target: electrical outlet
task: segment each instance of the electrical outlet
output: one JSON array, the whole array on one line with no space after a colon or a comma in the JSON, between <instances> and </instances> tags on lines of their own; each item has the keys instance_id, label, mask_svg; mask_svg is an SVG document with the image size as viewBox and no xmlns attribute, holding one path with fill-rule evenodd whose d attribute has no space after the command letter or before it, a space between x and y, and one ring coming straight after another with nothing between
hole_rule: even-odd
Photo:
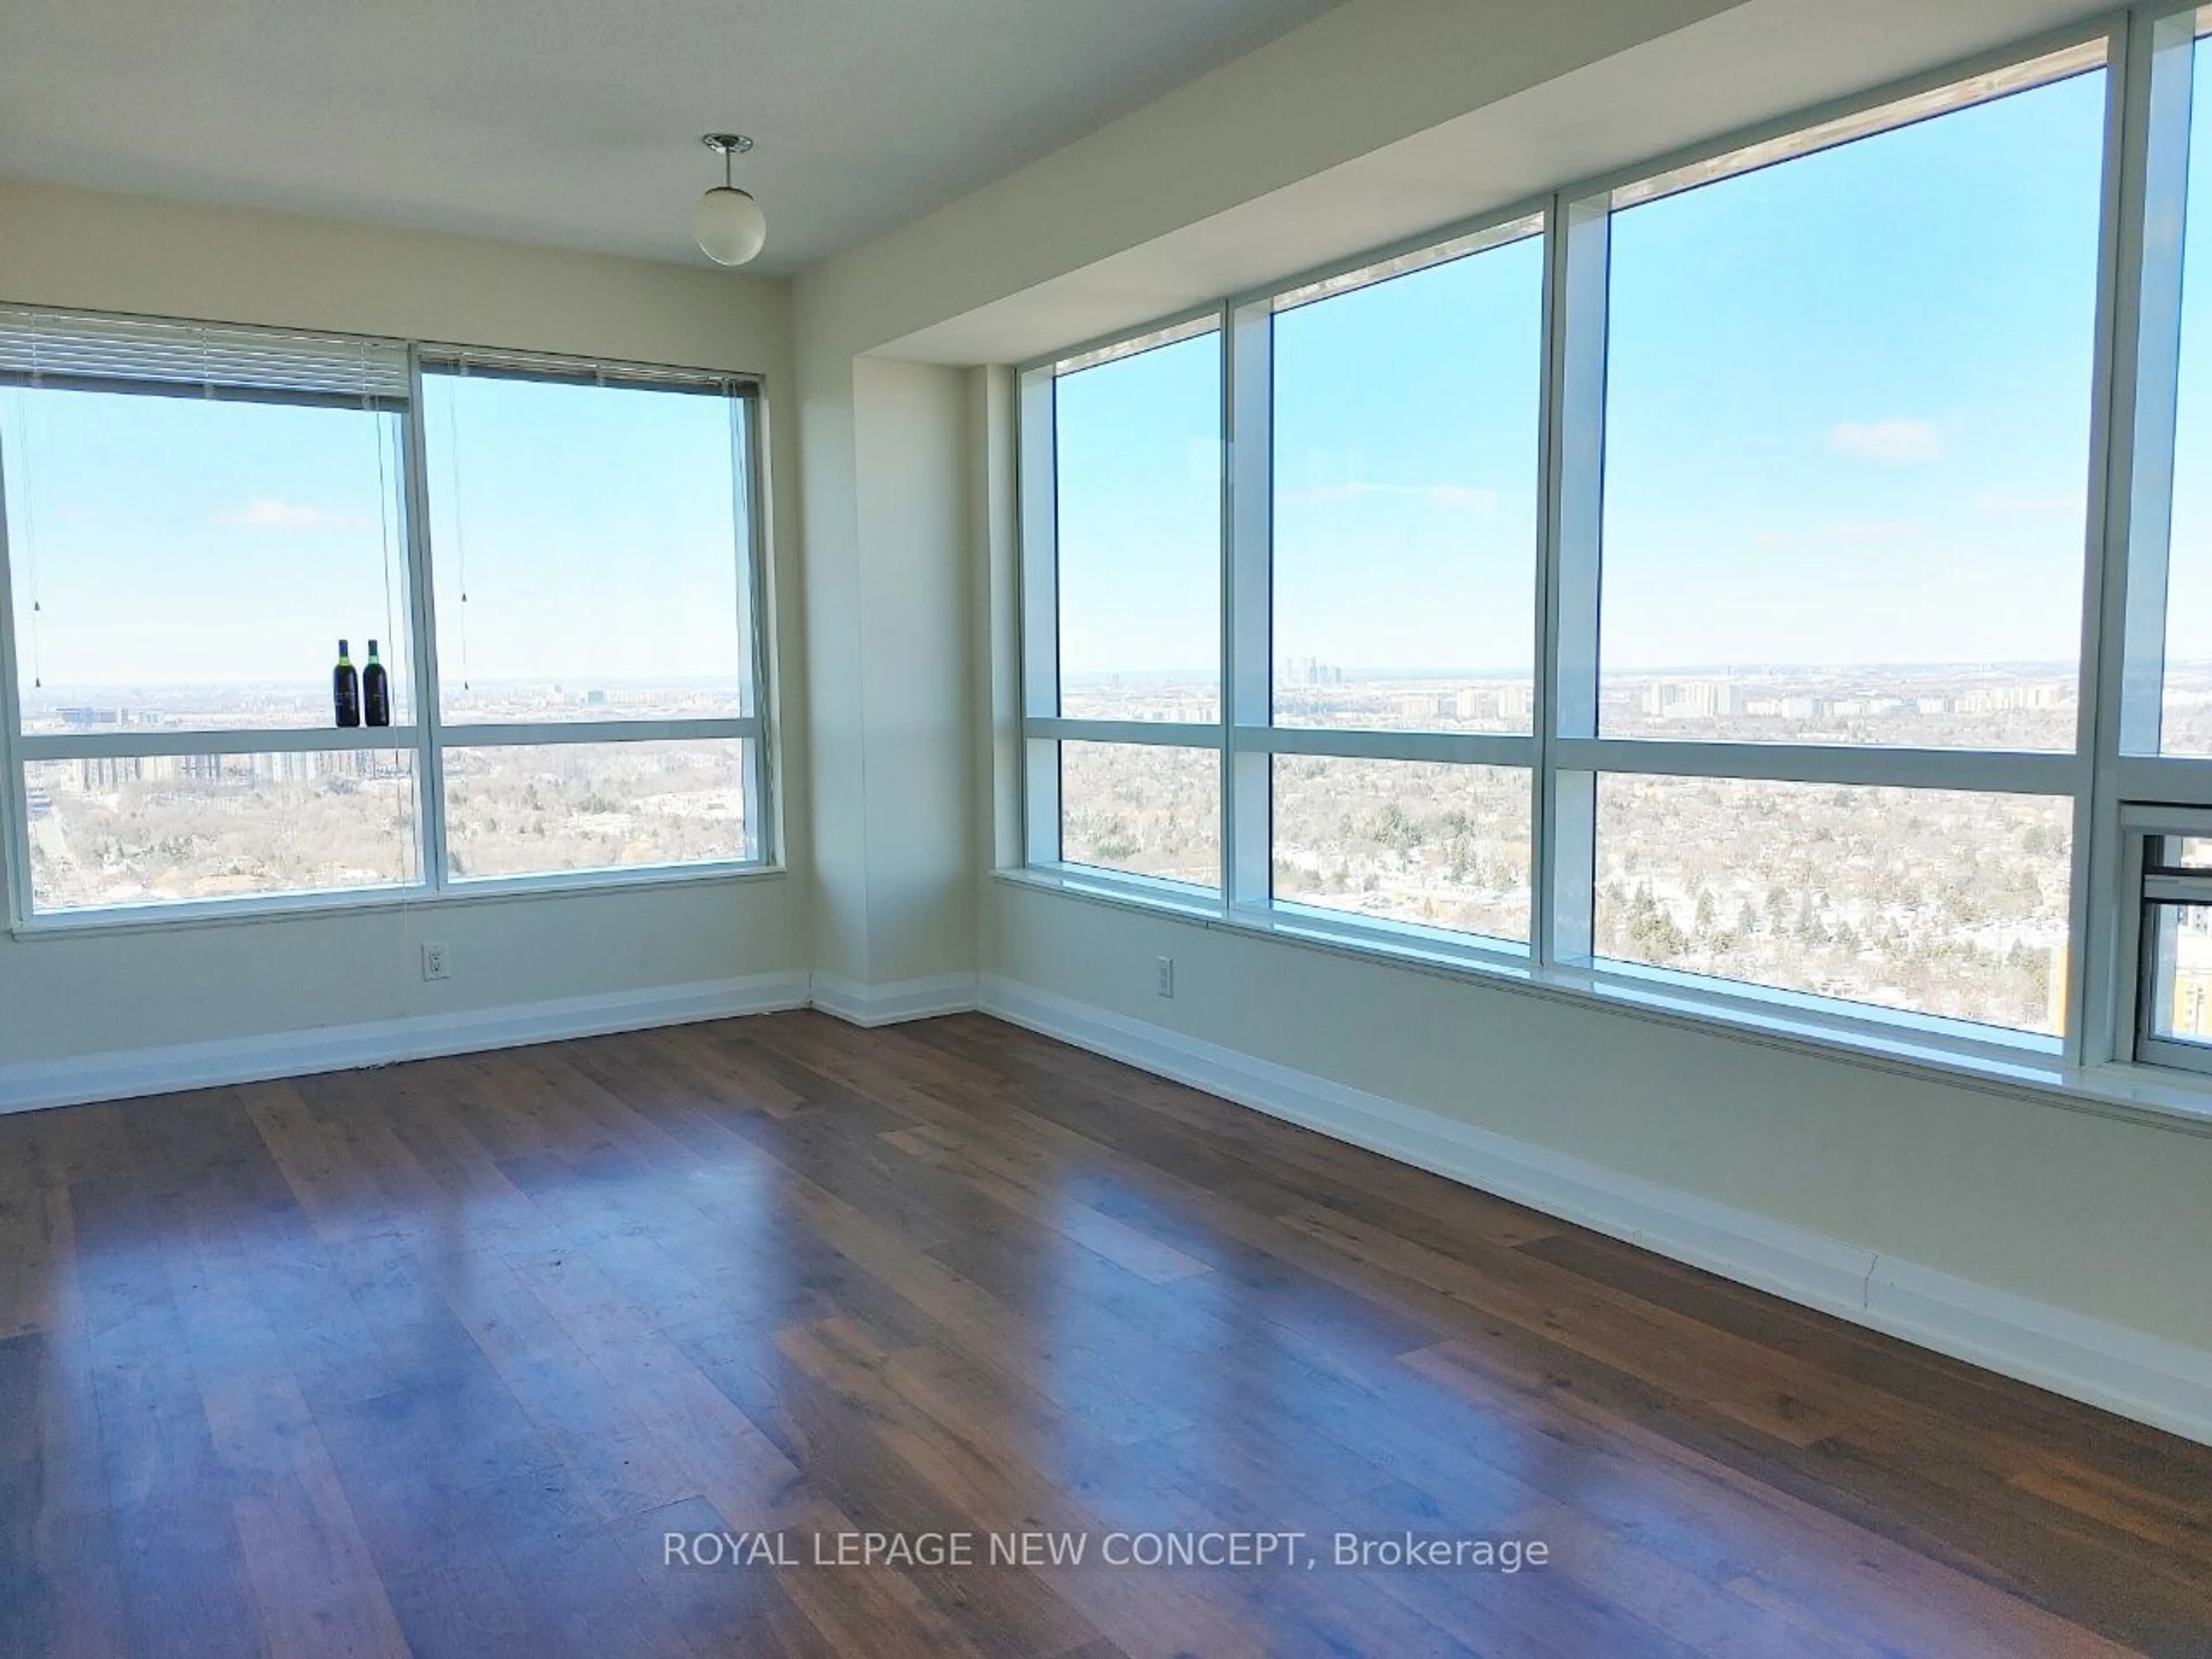
<instances>
[{"instance_id":1,"label":"electrical outlet","mask_svg":"<svg viewBox=\"0 0 2212 1659\"><path fill-rule=\"evenodd\" d=\"M426 981L443 981L450 977L447 945L441 942L424 942L421 947L422 979Z\"/></svg>"},{"instance_id":2,"label":"electrical outlet","mask_svg":"<svg viewBox=\"0 0 2212 1659\"><path fill-rule=\"evenodd\" d=\"M1161 957L1157 959L1157 994L1160 998L1171 999L1175 996L1175 963L1171 957Z\"/></svg>"}]
</instances>

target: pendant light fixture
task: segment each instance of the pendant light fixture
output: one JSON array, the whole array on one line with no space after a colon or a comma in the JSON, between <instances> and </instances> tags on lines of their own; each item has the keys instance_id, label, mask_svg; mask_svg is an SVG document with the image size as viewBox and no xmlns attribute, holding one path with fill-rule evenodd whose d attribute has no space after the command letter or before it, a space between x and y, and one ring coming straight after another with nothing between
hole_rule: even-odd
<instances>
[{"instance_id":1,"label":"pendant light fixture","mask_svg":"<svg viewBox=\"0 0 2212 1659\"><path fill-rule=\"evenodd\" d=\"M766 240L766 217L757 201L746 191L735 187L730 178L732 158L752 149L754 141L741 134L715 133L703 136L702 143L722 155L725 165L725 185L708 189L695 210L692 228L699 247L711 258L726 267L745 264L759 253Z\"/></svg>"}]
</instances>

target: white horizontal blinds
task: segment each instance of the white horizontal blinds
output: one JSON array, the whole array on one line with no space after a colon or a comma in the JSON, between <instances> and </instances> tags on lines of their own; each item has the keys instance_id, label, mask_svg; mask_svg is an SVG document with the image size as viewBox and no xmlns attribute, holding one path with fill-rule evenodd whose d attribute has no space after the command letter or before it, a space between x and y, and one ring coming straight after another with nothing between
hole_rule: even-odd
<instances>
[{"instance_id":1,"label":"white horizontal blinds","mask_svg":"<svg viewBox=\"0 0 2212 1659\"><path fill-rule=\"evenodd\" d=\"M420 354L425 372L747 398L757 394L757 380L744 374L521 352L505 352L469 348L424 346Z\"/></svg>"},{"instance_id":2,"label":"white horizontal blinds","mask_svg":"<svg viewBox=\"0 0 2212 1659\"><path fill-rule=\"evenodd\" d=\"M366 337L62 311L0 305L0 384L63 390L102 391L348 404L387 409L404 407L409 387L406 348L403 343Z\"/></svg>"}]
</instances>

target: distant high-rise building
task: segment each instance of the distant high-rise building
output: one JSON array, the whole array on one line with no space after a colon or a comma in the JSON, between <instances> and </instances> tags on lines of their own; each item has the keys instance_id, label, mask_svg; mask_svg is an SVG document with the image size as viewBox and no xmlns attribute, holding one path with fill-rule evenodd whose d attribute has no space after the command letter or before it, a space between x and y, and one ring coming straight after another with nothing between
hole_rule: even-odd
<instances>
[{"instance_id":1,"label":"distant high-rise building","mask_svg":"<svg viewBox=\"0 0 2212 1659\"><path fill-rule=\"evenodd\" d=\"M1736 688L1732 681L1724 680L1656 681L1645 689L1643 697L1644 712L1648 717L1671 720L1709 719L1733 715L1737 710Z\"/></svg>"}]
</instances>

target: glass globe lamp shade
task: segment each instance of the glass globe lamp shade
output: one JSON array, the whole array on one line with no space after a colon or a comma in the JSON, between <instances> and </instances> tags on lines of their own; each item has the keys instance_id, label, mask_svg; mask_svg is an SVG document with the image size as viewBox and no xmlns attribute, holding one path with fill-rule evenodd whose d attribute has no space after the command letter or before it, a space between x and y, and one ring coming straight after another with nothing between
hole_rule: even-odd
<instances>
[{"instance_id":1,"label":"glass globe lamp shade","mask_svg":"<svg viewBox=\"0 0 2212 1659\"><path fill-rule=\"evenodd\" d=\"M705 192L694 213L693 231L700 249L717 263L728 267L744 264L757 255L766 241L766 216L755 198L744 190L726 185L713 187Z\"/></svg>"}]
</instances>

